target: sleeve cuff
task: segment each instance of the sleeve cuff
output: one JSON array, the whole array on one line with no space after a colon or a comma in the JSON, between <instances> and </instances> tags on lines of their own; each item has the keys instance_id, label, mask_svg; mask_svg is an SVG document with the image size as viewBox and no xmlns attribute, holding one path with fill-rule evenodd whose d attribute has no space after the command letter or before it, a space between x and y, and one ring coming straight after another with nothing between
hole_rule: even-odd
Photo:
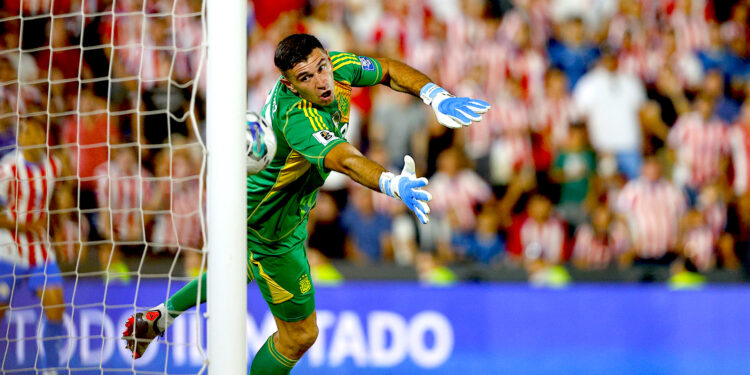
<instances>
[{"instance_id":1,"label":"sleeve cuff","mask_svg":"<svg viewBox=\"0 0 750 375\"><path fill-rule=\"evenodd\" d=\"M325 157L330 150L337 145L343 143L347 142L347 140L343 138L339 138L331 141L320 153L317 159L316 164L317 167L322 170L326 170L325 165Z\"/></svg>"}]
</instances>

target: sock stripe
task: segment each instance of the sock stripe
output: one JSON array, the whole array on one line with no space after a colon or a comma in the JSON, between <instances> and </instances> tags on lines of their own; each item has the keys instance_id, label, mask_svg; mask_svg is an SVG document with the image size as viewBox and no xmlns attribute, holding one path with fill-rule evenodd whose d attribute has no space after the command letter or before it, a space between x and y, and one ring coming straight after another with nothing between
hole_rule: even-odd
<instances>
[{"instance_id":1,"label":"sock stripe","mask_svg":"<svg viewBox=\"0 0 750 375\"><path fill-rule=\"evenodd\" d=\"M271 336L268 341L269 352L278 362L284 366L289 368L293 368L297 362L297 360L293 360L288 358L276 350L273 340L273 336Z\"/></svg>"}]
</instances>

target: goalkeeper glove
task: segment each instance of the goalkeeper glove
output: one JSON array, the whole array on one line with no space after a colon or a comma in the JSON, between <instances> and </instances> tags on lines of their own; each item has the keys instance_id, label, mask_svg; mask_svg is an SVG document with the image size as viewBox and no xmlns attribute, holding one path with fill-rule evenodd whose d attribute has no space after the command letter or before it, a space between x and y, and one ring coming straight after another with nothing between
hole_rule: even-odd
<instances>
[{"instance_id":1,"label":"goalkeeper glove","mask_svg":"<svg viewBox=\"0 0 750 375\"><path fill-rule=\"evenodd\" d=\"M432 197L429 193L421 189L429 183L425 177L417 178L415 174L415 164L413 159L408 155L404 157L405 165L400 175L395 175L390 172L383 172L380 177L379 181L380 191L391 197L401 199L404 203L418 218L425 225L429 220L428 215L430 211L429 207L426 202L430 201Z\"/></svg>"},{"instance_id":2,"label":"goalkeeper glove","mask_svg":"<svg viewBox=\"0 0 750 375\"><path fill-rule=\"evenodd\" d=\"M431 105L439 123L449 128L457 128L470 125L472 121L481 121L481 115L489 110L490 104L482 100L473 99L466 97L455 97L439 86L433 83L428 83L420 89L420 96L425 104Z\"/></svg>"}]
</instances>

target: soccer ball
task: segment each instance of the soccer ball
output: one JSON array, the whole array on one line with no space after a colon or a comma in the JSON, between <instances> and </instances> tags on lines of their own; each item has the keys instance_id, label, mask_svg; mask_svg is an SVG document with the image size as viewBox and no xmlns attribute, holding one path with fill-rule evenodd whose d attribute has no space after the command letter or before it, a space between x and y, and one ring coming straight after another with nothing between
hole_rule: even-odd
<instances>
[{"instance_id":1,"label":"soccer ball","mask_svg":"<svg viewBox=\"0 0 750 375\"><path fill-rule=\"evenodd\" d=\"M254 112L248 112L246 115L246 166L248 174L255 174L261 171L269 165L275 155L276 149L276 138L273 130L270 124L260 115Z\"/></svg>"}]
</instances>

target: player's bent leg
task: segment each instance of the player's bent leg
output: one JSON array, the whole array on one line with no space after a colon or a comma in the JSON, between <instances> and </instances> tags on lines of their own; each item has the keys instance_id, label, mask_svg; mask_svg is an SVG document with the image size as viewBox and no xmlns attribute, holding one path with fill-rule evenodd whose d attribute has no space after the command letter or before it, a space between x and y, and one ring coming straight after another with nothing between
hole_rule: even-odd
<instances>
[{"instance_id":1,"label":"player's bent leg","mask_svg":"<svg viewBox=\"0 0 750 375\"><path fill-rule=\"evenodd\" d=\"M310 277L310 270L304 246L304 235L289 241L270 245L249 241L248 246L253 252L249 254L248 267L252 272L263 296L276 320L278 331L270 337L256 355L251 366L251 375L287 375L299 359L314 343L318 334L315 311L315 290Z\"/></svg>"},{"instance_id":2,"label":"player's bent leg","mask_svg":"<svg viewBox=\"0 0 750 375\"><path fill-rule=\"evenodd\" d=\"M306 351L313 345L317 338L318 334L318 328L316 322L316 315L314 311L309 317L300 321L292 322L287 322L275 317L278 331L270 336L254 357L251 367L250 375L287 375Z\"/></svg>"},{"instance_id":3,"label":"player's bent leg","mask_svg":"<svg viewBox=\"0 0 750 375\"><path fill-rule=\"evenodd\" d=\"M122 337L126 342L126 346L133 354L133 358L138 359L143 355L152 341L163 334L173 320L183 312L206 301L206 272L199 277L191 281L171 296L166 302L146 311L139 312L129 317L126 322Z\"/></svg>"},{"instance_id":4,"label":"player's bent leg","mask_svg":"<svg viewBox=\"0 0 750 375\"><path fill-rule=\"evenodd\" d=\"M207 298L206 290L207 280L207 273L203 273L201 276L191 281L176 292L166 302L146 311L139 312L129 317L126 322L122 337L126 342L126 346L133 354L133 358L137 359L142 356L152 341L163 334L177 316L196 305L205 303ZM248 275L247 282L252 281L252 276Z\"/></svg>"},{"instance_id":5,"label":"player's bent leg","mask_svg":"<svg viewBox=\"0 0 750 375\"><path fill-rule=\"evenodd\" d=\"M278 332L273 336L276 349L284 356L293 360L299 359L316 341L319 332L317 324L315 310L307 319L296 322L286 322L276 317L275 316Z\"/></svg>"}]
</instances>

